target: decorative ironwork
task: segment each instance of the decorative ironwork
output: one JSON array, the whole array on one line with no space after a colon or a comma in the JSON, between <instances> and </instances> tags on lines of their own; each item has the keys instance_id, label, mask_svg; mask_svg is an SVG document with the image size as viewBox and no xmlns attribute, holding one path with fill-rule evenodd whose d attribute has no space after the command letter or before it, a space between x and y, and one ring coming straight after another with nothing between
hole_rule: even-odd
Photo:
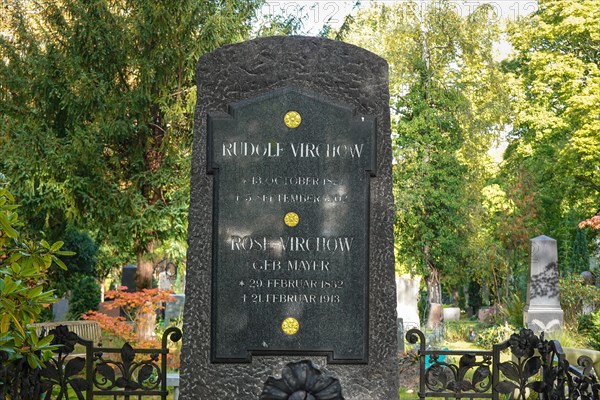
<instances>
[{"instance_id":1,"label":"decorative ironwork","mask_svg":"<svg viewBox=\"0 0 600 400\"><path fill-rule=\"evenodd\" d=\"M309 361L306 360L295 363L290 363L285 366L282 371L282 376L279 380L272 377L268 378L264 385L260 400L343 400L341 385L338 379L330 376L326 376Z\"/></svg>"},{"instance_id":2,"label":"decorative ironwork","mask_svg":"<svg viewBox=\"0 0 600 400\"><path fill-rule=\"evenodd\" d=\"M573 399L590 400L600 400L600 383L598 382L593 369L593 362L590 357L583 355L578 358L578 367L571 367L572 377L572 385L569 398Z\"/></svg>"},{"instance_id":3,"label":"decorative ironwork","mask_svg":"<svg viewBox=\"0 0 600 400\"><path fill-rule=\"evenodd\" d=\"M477 361L475 354L465 354L460 359L458 365L438 361L438 354L431 357L433 364L426 370L425 379L425 384L431 391L438 392L449 391L455 393L464 393L468 392L481 393L488 391L491 386L491 356L483 356L482 361ZM467 374L471 369L475 369L470 380L467 378Z\"/></svg>"},{"instance_id":4,"label":"decorative ironwork","mask_svg":"<svg viewBox=\"0 0 600 400\"><path fill-rule=\"evenodd\" d=\"M498 379L493 388L500 393L507 395L512 399L520 399L524 400L529 397L532 392L537 392L540 398L553 399L582 398L580 396L572 397L575 392L574 380L579 372L576 368L571 367L559 342L555 340L547 341L543 333L538 337L530 329L523 329L518 333L512 334L508 341L495 346L499 350L509 347L512 354L512 360L503 362L498 364ZM596 377L588 376L590 380Z\"/></svg>"},{"instance_id":5,"label":"decorative ironwork","mask_svg":"<svg viewBox=\"0 0 600 400\"><path fill-rule=\"evenodd\" d=\"M0 386L0 400L6 400L7 397L14 400L27 400L41 398L41 388L39 383L40 379L40 370L31 368L24 357L13 362L6 364L8 359L8 353L4 351L0 351Z\"/></svg>"},{"instance_id":6,"label":"decorative ironwork","mask_svg":"<svg viewBox=\"0 0 600 400\"><path fill-rule=\"evenodd\" d=\"M157 363L160 355L156 353L151 354L149 359L137 362L135 361L136 353L134 349L127 343L121 348L120 355L121 361L117 361L107 360L103 358L103 352L94 353L94 357L97 359L93 373L93 382L95 387L105 390L111 390L118 388L128 390L154 390L158 388L161 382L160 372L160 368Z\"/></svg>"},{"instance_id":7,"label":"decorative ironwork","mask_svg":"<svg viewBox=\"0 0 600 400\"><path fill-rule=\"evenodd\" d=\"M491 370L493 353L489 351L466 351L426 350L426 339L422 332L417 329L412 329L407 332L406 337L409 342L413 344L420 343L420 370L421 374L419 396L423 398L434 394L439 395L443 394L447 397L457 397L461 394L473 398L475 394L479 398L492 397L490 390L492 386L492 374ZM451 357L460 357L458 364L454 364Z\"/></svg>"},{"instance_id":8,"label":"decorative ironwork","mask_svg":"<svg viewBox=\"0 0 600 400\"><path fill-rule=\"evenodd\" d=\"M419 395L421 399L428 397L451 397L490 398L497 399L505 396L510 399L526 400L534 391L542 399L566 399L599 400L600 385L593 371L592 360L585 356L579 357L577 368L570 365L559 342L554 340L547 341L542 333L538 338L531 330L525 329L512 335L507 341L494 345L492 351L463 351L433 350L427 349L425 335L417 329L410 329L406 335L406 339L413 344L419 343L420 380ZM501 362L500 353L508 350L512 353L512 360ZM457 364L453 363L452 357L460 357Z\"/></svg>"},{"instance_id":9,"label":"decorative ironwork","mask_svg":"<svg viewBox=\"0 0 600 400\"><path fill-rule=\"evenodd\" d=\"M78 356L71 358L77 344L80 344L86 347L91 347L92 342L82 339L74 332L70 332L66 326L60 325L50 331L50 334L54 336L51 344L60 345L55 356L47 362L45 367L40 371L40 385L46 399L51 399L55 386L59 389L58 394L53 398L60 399L66 399L69 387L74 391L78 399L84 399L84 396L91 387L91 383L81 376L86 364L86 358Z\"/></svg>"},{"instance_id":10,"label":"decorative ironwork","mask_svg":"<svg viewBox=\"0 0 600 400\"><path fill-rule=\"evenodd\" d=\"M54 336L52 344L60 345L51 360L47 361L43 369L31 369L24 358L8 363L8 355L0 350L0 400L8 398L15 400L30 400L43 398L47 400L67 400L75 395L78 400L91 400L97 395L105 395L122 396L126 399L133 395L140 399L144 396L158 396L162 399L166 400L168 393L166 383L168 343L180 341L183 335L178 328L172 327L166 330L162 337L161 349L134 349L127 343L120 348L109 348L95 347L91 341L85 340L61 325L49 332ZM73 354L76 345L81 345L85 351L84 356L77 356ZM114 355L120 359L115 362Z\"/></svg>"}]
</instances>

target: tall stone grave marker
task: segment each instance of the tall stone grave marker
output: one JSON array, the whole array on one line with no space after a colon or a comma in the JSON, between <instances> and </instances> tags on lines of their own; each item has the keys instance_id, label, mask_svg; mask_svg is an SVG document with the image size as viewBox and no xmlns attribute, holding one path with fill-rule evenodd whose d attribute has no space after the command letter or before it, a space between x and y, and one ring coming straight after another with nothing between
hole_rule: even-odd
<instances>
[{"instance_id":1,"label":"tall stone grave marker","mask_svg":"<svg viewBox=\"0 0 600 400\"><path fill-rule=\"evenodd\" d=\"M398 383L392 222L394 214L391 186L391 149L389 127L387 63L376 55L354 46L321 38L296 37L269 37L224 47L200 58L197 73L198 99L196 109L188 241L189 245L184 324L185 339L182 354L182 399L258 399L265 390L289 390L292 397L321 387L294 389L292 382L308 382L305 359L337 381L346 400L388 400L398 397ZM277 384L280 374L287 383Z\"/></svg>"},{"instance_id":2,"label":"tall stone grave marker","mask_svg":"<svg viewBox=\"0 0 600 400\"><path fill-rule=\"evenodd\" d=\"M404 331L414 328L420 329L420 321L418 311L419 292L421 276L412 276L409 274L394 277L396 281L397 301L397 310L398 318L402 318Z\"/></svg>"},{"instance_id":3,"label":"tall stone grave marker","mask_svg":"<svg viewBox=\"0 0 600 400\"><path fill-rule=\"evenodd\" d=\"M560 297L558 267L558 257L556 240L542 235L531 240L531 258L526 307L524 311L524 325L538 334L543 331L551 331L561 329L563 322L563 311L560 305Z\"/></svg>"}]
</instances>

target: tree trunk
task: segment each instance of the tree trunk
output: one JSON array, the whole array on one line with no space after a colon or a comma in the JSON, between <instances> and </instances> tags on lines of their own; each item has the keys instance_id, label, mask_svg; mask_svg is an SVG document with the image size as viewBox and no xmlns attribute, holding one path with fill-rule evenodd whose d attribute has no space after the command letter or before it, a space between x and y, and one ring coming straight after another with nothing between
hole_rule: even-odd
<instances>
[{"instance_id":1,"label":"tree trunk","mask_svg":"<svg viewBox=\"0 0 600 400\"><path fill-rule=\"evenodd\" d=\"M152 287L153 270L154 268L153 261L151 257L154 247L154 243L151 239L145 246L140 246L142 249L138 251L137 258L136 283L136 290L148 289Z\"/></svg>"},{"instance_id":2,"label":"tree trunk","mask_svg":"<svg viewBox=\"0 0 600 400\"><path fill-rule=\"evenodd\" d=\"M430 305L434 303L441 304L442 302L441 290L440 277L440 273L430 256L430 249L428 245L425 245L423 251L425 262L429 270L429 274L426 280L428 291L428 301Z\"/></svg>"},{"instance_id":3,"label":"tree trunk","mask_svg":"<svg viewBox=\"0 0 600 400\"><path fill-rule=\"evenodd\" d=\"M442 299L441 292L440 273L430 258L429 246L425 246L423 251L424 251L425 260L429 270L429 274L426 279L428 294L429 312L427 322L427 327L431 329L437 328L441 322L442 318L441 313L442 306L441 308Z\"/></svg>"},{"instance_id":4,"label":"tree trunk","mask_svg":"<svg viewBox=\"0 0 600 400\"><path fill-rule=\"evenodd\" d=\"M428 291L428 300L430 304L435 303L441 304L442 302L440 276L439 270L435 268L430 268L430 273L426 280Z\"/></svg>"},{"instance_id":5,"label":"tree trunk","mask_svg":"<svg viewBox=\"0 0 600 400\"><path fill-rule=\"evenodd\" d=\"M104 283L105 285L105 280L103 279L98 279L98 283L100 287L100 301L102 304L105 300L105 288Z\"/></svg>"},{"instance_id":6,"label":"tree trunk","mask_svg":"<svg viewBox=\"0 0 600 400\"><path fill-rule=\"evenodd\" d=\"M151 239L145 246L140 246L141 249L137 255L136 286L136 290L140 291L144 289L151 289L152 287L154 264L152 257L154 247L154 243ZM153 340L154 336L154 330L156 323L156 315L155 311L150 313L141 313L137 316L135 329L136 331L138 341L146 341Z\"/></svg>"}]
</instances>

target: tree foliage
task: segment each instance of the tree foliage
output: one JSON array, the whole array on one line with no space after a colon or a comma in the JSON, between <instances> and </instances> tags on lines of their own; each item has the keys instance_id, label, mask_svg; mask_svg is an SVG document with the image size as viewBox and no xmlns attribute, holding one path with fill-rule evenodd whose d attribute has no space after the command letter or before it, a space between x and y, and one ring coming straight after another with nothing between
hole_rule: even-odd
<instances>
[{"instance_id":1,"label":"tree foliage","mask_svg":"<svg viewBox=\"0 0 600 400\"><path fill-rule=\"evenodd\" d=\"M510 137L511 141L505 156L506 160L503 171L506 181L514 180L515 171L525 171L531 179L529 189L535 196L539 214L537 223L539 228L562 243L559 264L564 268L574 264L571 258L580 256L571 248L578 234L577 223L595 212L600 202L600 114L600 4L594 0L575 1L571 0L540 0L538 12L511 25L508 36L515 50L512 60L506 63L507 79L513 82L514 112L513 128Z\"/></svg>"},{"instance_id":2,"label":"tree foliage","mask_svg":"<svg viewBox=\"0 0 600 400\"><path fill-rule=\"evenodd\" d=\"M139 286L149 286L151 270L147 257L162 240L185 240L189 194L189 158L191 154L193 107L195 100L194 71L199 56L221 45L242 39L249 29L249 23L257 3L253 1L216 1L186 0L170 2L148 0L132 2L125 0L42 0L37 2L15 1L1 10L6 31L0 38L0 166L21 197L32 228L56 237L71 223L80 227L94 227L94 235L103 253L100 263L115 263L118 259L113 253L135 254L143 276Z\"/></svg>"},{"instance_id":3,"label":"tree foliage","mask_svg":"<svg viewBox=\"0 0 600 400\"><path fill-rule=\"evenodd\" d=\"M108 332L117 336L140 347L154 348L159 346L156 342L156 338L146 334L147 325L152 326L152 333L154 330L154 320L149 321L149 316L154 314L157 310L164 309L166 302L175 301L171 290L161 290L156 288L133 292L126 291L127 287L120 287L118 290L106 292L106 296L113 301L105 303L107 308L120 310L126 317L114 317L103 313L90 310L83 316L84 319L98 321L101 327Z\"/></svg>"},{"instance_id":4,"label":"tree foliage","mask_svg":"<svg viewBox=\"0 0 600 400\"><path fill-rule=\"evenodd\" d=\"M388 60L390 67L390 89L392 101L395 202L397 211L395 224L398 268L406 272L427 273L430 301L441 302L439 283L442 277L447 286L455 288L465 282L468 264L475 263L481 252L482 235L479 224L484 218L482 191L491 173L491 160L487 152L496 139L509 108L499 68L494 59L492 45L499 33L491 9L484 5L468 16L461 16L451 4L443 1L427 7L412 3L371 7L358 13L345 39L375 52Z\"/></svg>"}]
</instances>

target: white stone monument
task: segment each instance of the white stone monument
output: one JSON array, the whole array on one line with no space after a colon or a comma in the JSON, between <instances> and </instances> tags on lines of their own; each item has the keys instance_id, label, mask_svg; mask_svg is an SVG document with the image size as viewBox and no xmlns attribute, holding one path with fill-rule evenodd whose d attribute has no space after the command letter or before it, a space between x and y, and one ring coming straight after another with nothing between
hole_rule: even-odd
<instances>
[{"instance_id":1,"label":"white stone monument","mask_svg":"<svg viewBox=\"0 0 600 400\"><path fill-rule=\"evenodd\" d=\"M556 240L542 235L531 240L531 257L530 270L527 294L527 300L524 312L524 325L538 334L543 331L547 332L561 329L563 324L563 311L560 305L560 291L559 286L558 263L557 244Z\"/></svg>"},{"instance_id":2,"label":"white stone monument","mask_svg":"<svg viewBox=\"0 0 600 400\"><path fill-rule=\"evenodd\" d=\"M403 321L404 332L405 332L412 328L420 328L420 323L418 309L419 292L421 276L412 276L409 274L394 277L396 281L397 307L397 318L402 319Z\"/></svg>"}]
</instances>

